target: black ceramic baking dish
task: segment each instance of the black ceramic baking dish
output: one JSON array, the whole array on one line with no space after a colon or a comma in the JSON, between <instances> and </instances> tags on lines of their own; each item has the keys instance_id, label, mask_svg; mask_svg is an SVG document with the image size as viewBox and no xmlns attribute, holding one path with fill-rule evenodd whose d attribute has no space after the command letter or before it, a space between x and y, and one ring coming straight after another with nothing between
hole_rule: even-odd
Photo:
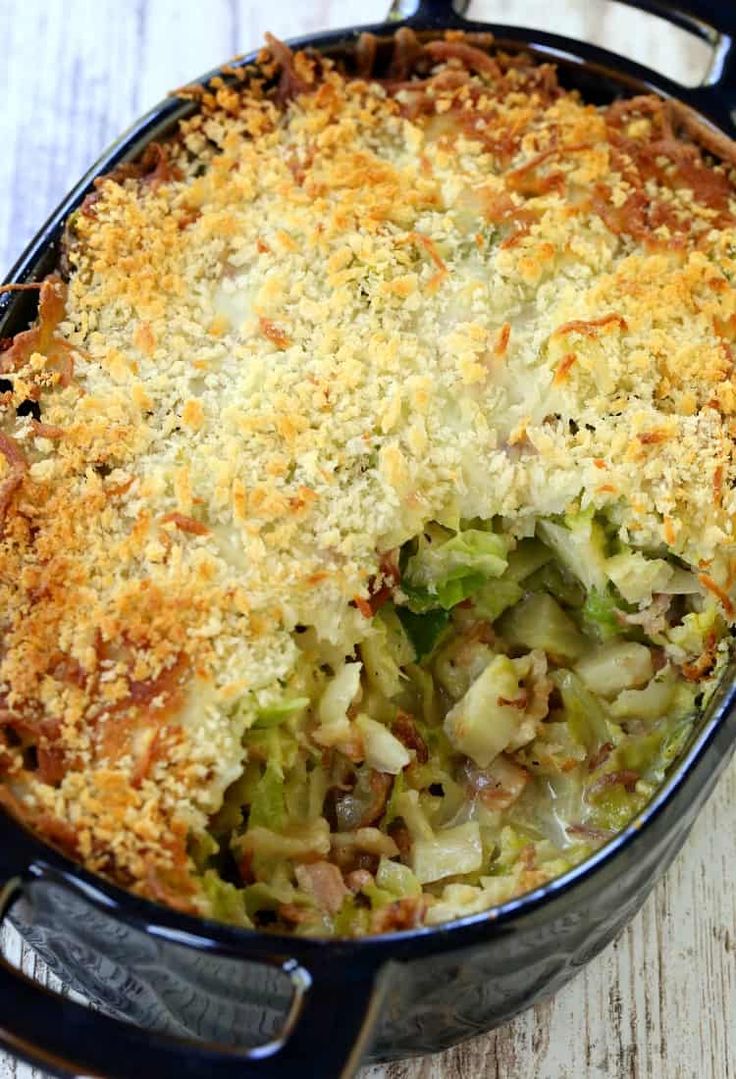
<instances>
[{"instance_id":1,"label":"black ceramic baking dish","mask_svg":"<svg viewBox=\"0 0 736 1079\"><path fill-rule=\"evenodd\" d=\"M357 940L298 939L255 933L183 915L130 895L78 867L4 816L0 828L0 906L56 973L103 1010L91 1010L40 987L0 960L0 1046L54 1073L114 1076L320 1076L350 1075L360 1062L437 1051L502 1023L544 995L550 995L617 935L675 856L736 744L736 669L731 668L699 724L685 753L647 810L593 858L547 886L495 910L435 928ZM446 3L424 0L404 23L421 32L449 27L492 30L504 49L525 48L560 65L561 80L595 103L649 90L685 101L724 134L736 135L736 5L718 0L681 0L676 9L664 0L640 0L632 5L667 18L712 44L713 60L704 84L690 89L603 49L548 33L469 23ZM123 160L137 157L149 142L170 132L193 105L172 97L153 110L118 141L70 193L10 272L12 282L37 280L56 266L64 222L98 177ZM31 293L15 292L0 299L0 337L18 333L33 315ZM334 54L350 54L358 32L346 29L297 42ZM402 22L367 29L384 36Z\"/></svg>"}]
</instances>

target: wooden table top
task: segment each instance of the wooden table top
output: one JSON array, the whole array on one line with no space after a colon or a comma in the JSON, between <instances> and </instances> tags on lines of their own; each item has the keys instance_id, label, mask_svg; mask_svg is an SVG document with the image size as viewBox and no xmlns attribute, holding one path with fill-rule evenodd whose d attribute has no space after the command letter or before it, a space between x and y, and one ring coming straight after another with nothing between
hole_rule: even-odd
<instances>
[{"instance_id":1,"label":"wooden table top","mask_svg":"<svg viewBox=\"0 0 736 1079\"><path fill-rule=\"evenodd\" d=\"M736 767L732 765L696 824L685 850L623 935L558 994L495 1033L472 1040L440 1056L365 1070L360 1079L604 1079L736 1079ZM178 0L142 0L124 5L116 0L0 0L0 147L0 270L4 273L46 215L113 137L167 92L234 55L259 45L266 28L285 38L324 28L382 20L389 0L273 0L260 6L239 0L211 0L206 4L183 4ZM616 4L587 0L485 0L472 4L473 17L544 28L597 42L689 82L697 82L707 64L708 48L684 32ZM9 928L2 935L5 954L55 989L59 984ZM0 1079L39 1079L41 1074L0 1054Z\"/></svg>"}]
</instances>

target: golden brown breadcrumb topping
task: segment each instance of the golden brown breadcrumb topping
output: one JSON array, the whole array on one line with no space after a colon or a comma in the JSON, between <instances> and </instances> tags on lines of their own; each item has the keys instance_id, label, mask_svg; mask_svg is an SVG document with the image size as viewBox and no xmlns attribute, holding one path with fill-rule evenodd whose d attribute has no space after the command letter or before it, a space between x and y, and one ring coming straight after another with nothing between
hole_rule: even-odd
<instances>
[{"instance_id":1,"label":"golden brown breadcrumb topping","mask_svg":"<svg viewBox=\"0 0 736 1079\"><path fill-rule=\"evenodd\" d=\"M736 209L732 150L679 107L648 96L595 108L559 86L553 66L491 52L455 35L422 44L403 32L385 77L371 78L376 42L363 38L357 50L358 76L272 40L260 66L181 92L199 103L175 140L149 149L143 162L101 180L68 225L65 281L55 274L41 285L38 322L0 352L0 376L13 383L1 396L0 473L2 651L0 655L0 800L86 866L150 897L197 909L199 901L189 848L243 768L242 736L259 708L280 696L296 664L295 626L308 626L339 651L364 637L387 566L381 559L433 520L563 513L573 503L608 510L626 541L656 549L663 544L701 572L700 581L733 614L735 469ZM40 417L14 411L27 400L40 407Z\"/></svg>"}]
</instances>

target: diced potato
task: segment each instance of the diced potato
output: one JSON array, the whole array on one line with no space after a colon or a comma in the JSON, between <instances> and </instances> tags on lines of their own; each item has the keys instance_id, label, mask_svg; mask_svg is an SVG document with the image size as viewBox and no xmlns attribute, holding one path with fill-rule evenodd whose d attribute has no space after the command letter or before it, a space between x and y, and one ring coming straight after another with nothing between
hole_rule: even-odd
<instances>
[{"instance_id":1,"label":"diced potato","mask_svg":"<svg viewBox=\"0 0 736 1079\"><path fill-rule=\"evenodd\" d=\"M359 714L355 720L355 725L358 729L362 737L366 764L370 767L379 771L395 775L402 771L410 762L411 758L409 751L387 728L380 723L363 714Z\"/></svg>"},{"instance_id":2,"label":"diced potato","mask_svg":"<svg viewBox=\"0 0 736 1079\"><path fill-rule=\"evenodd\" d=\"M654 672L650 650L642 644L625 641L610 641L600 646L577 662L575 669L585 684L591 691L609 699L614 697L622 691L643 686L652 678Z\"/></svg>"},{"instance_id":3,"label":"diced potato","mask_svg":"<svg viewBox=\"0 0 736 1079\"><path fill-rule=\"evenodd\" d=\"M522 581L551 560L553 556L551 550L538 540L533 538L527 538L520 541L517 547L508 555L508 567L503 578L516 582Z\"/></svg>"},{"instance_id":4,"label":"diced potato","mask_svg":"<svg viewBox=\"0 0 736 1079\"><path fill-rule=\"evenodd\" d=\"M481 767L485 767L511 743L523 717L526 701L526 691L520 684L520 674L514 662L504 655L496 655L446 717L444 727L450 741L455 748L468 756Z\"/></svg>"},{"instance_id":5,"label":"diced potato","mask_svg":"<svg viewBox=\"0 0 736 1079\"><path fill-rule=\"evenodd\" d=\"M574 659L580 656L586 648L586 641L571 619L549 594L541 592L529 595L504 615L499 625L502 636L512 645L541 650L549 654L567 659Z\"/></svg>"},{"instance_id":6,"label":"diced potato","mask_svg":"<svg viewBox=\"0 0 736 1079\"><path fill-rule=\"evenodd\" d=\"M428 883L452 876L475 872L482 868L483 860L483 853L480 828L477 822L469 821L464 824L438 832L432 839L417 840L414 844L412 855L412 868L415 876L421 884Z\"/></svg>"}]
</instances>

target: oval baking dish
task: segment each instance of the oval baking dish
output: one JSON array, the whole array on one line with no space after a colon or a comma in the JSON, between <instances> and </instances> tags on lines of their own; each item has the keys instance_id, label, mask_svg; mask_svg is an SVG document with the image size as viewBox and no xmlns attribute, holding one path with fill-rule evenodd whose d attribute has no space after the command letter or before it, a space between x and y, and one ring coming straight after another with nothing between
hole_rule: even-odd
<instances>
[{"instance_id":1,"label":"oval baking dish","mask_svg":"<svg viewBox=\"0 0 736 1079\"><path fill-rule=\"evenodd\" d=\"M137 1075L348 1075L362 1062L436 1051L502 1023L544 995L552 993L610 941L630 919L684 842L696 813L713 788L736 743L736 671L731 664L696 724L687 745L650 802L624 829L588 859L547 884L495 908L443 924L359 939L326 939L259 933L181 913L128 893L83 869L5 815L0 860L0 917L7 915L55 971L108 1014L92 1011L38 987L4 961L0 962L0 1045L56 1074ZM634 3L699 35L713 46L713 62L705 84L691 90L604 50L550 34L468 22L446 3L425 2L403 24L428 39L441 30L493 31L497 47L513 52L523 49L558 65L563 81L594 105L644 92L683 101L700 114L715 147L721 132L732 138L735 127L736 16L714 1L683 2L675 11L659 0ZM66 221L92 189L95 179L140 156L147 145L170 134L196 108L191 101L173 97L157 107L116 143L64 201L9 274L12 283L37 281L57 268ZM33 316L32 292L6 293L0 301L0 338L18 334ZM358 31L344 30L297 42L333 57L350 57ZM386 39L386 26L365 28Z\"/></svg>"}]
</instances>

